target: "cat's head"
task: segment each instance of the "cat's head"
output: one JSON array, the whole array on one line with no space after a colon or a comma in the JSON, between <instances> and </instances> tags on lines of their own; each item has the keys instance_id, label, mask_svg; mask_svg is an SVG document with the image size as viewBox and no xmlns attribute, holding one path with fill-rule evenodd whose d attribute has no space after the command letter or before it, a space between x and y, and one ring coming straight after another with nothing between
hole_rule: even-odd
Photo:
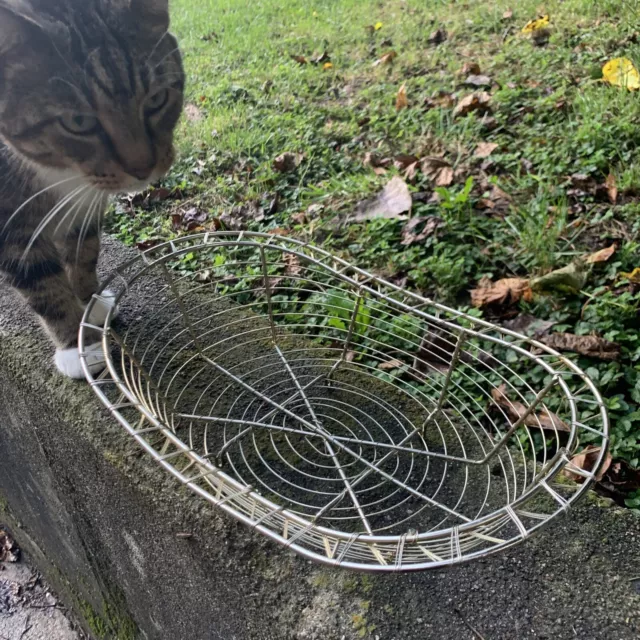
<instances>
[{"instance_id":1,"label":"cat's head","mask_svg":"<svg viewBox=\"0 0 640 640\"><path fill-rule=\"evenodd\" d=\"M182 109L184 82L182 63L176 40L169 32L168 0L0 0L0 138L38 172L51 178L78 176L98 189L111 192L136 190L165 174L174 160L173 132Z\"/></svg>"}]
</instances>

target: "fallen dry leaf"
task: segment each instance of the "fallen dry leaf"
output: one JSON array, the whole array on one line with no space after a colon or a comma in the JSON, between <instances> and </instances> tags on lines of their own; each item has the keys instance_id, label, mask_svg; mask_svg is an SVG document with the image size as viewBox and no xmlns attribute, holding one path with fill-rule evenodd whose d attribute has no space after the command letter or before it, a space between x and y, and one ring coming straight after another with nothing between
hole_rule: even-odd
<instances>
[{"instance_id":1,"label":"fallen dry leaf","mask_svg":"<svg viewBox=\"0 0 640 640\"><path fill-rule=\"evenodd\" d=\"M494 282L487 278L482 278L475 289L471 290L471 298L473 306L478 308L487 306L493 304L514 304L521 299L528 301L532 301L532 293L529 280L520 278L506 278Z\"/></svg>"},{"instance_id":2,"label":"fallen dry leaf","mask_svg":"<svg viewBox=\"0 0 640 640\"><path fill-rule=\"evenodd\" d=\"M581 452L574 455L571 459L572 465L587 472L592 472L600 454L601 448L590 444ZM595 476L596 481L600 482L611 465L612 461L612 455L607 451L600 467ZM562 474L578 483L584 482L585 478L579 474L564 468Z\"/></svg>"},{"instance_id":3,"label":"fallen dry leaf","mask_svg":"<svg viewBox=\"0 0 640 640\"><path fill-rule=\"evenodd\" d=\"M329 62L327 62L323 65L323 69L325 70L329 70L334 68L334 67L333 63Z\"/></svg>"},{"instance_id":4,"label":"fallen dry leaf","mask_svg":"<svg viewBox=\"0 0 640 640\"><path fill-rule=\"evenodd\" d=\"M415 155L403 154L397 154L393 159L393 164L395 168L401 171L406 169L410 166L419 161L419 160Z\"/></svg>"},{"instance_id":5,"label":"fallen dry leaf","mask_svg":"<svg viewBox=\"0 0 640 640\"><path fill-rule=\"evenodd\" d=\"M454 116L465 116L472 112L476 112L480 114L487 113L491 110L490 105L491 97L489 93L485 92L476 92L466 96L459 101L454 110Z\"/></svg>"},{"instance_id":6,"label":"fallen dry leaf","mask_svg":"<svg viewBox=\"0 0 640 640\"><path fill-rule=\"evenodd\" d=\"M277 172L285 173L294 171L301 163L304 158L303 154L288 152L286 152L276 157L273 163L273 167Z\"/></svg>"},{"instance_id":7,"label":"fallen dry leaf","mask_svg":"<svg viewBox=\"0 0 640 640\"><path fill-rule=\"evenodd\" d=\"M434 234L438 229L444 225L444 221L437 216L432 216L416 217L409 220L402 229L402 240L401 244L405 246L409 246L423 241Z\"/></svg>"},{"instance_id":8,"label":"fallen dry leaf","mask_svg":"<svg viewBox=\"0 0 640 640\"><path fill-rule=\"evenodd\" d=\"M443 28L439 28L431 33L428 39L429 44L434 45L438 45L446 41L447 37L447 31Z\"/></svg>"},{"instance_id":9,"label":"fallen dry leaf","mask_svg":"<svg viewBox=\"0 0 640 640\"><path fill-rule=\"evenodd\" d=\"M475 157L483 159L488 157L497 149L499 145L495 143L487 142L480 142L477 147L475 153L474 152Z\"/></svg>"},{"instance_id":10,"label":"fallen dry leaf","mask_svg":"<svg viewBox=\"0 0 640 640\"><path fill-rule=\"evenodd\" d=\"M640 89L640 74L632 61L624 57L609 60L603 67L602 72L603 80L611 85L626 88L630 90L635 90Z\"/></svg>"},{"instance_id":11,"label":"fallen dry leaf","mask_svg":"<svg viewBox=\"0 0 640 640\"><path fill-rule=\"evenodd\" d=\"M331 58L327 51L323 51L323 53L319 54L314 54L310 60L312 64L318 65L324 63L330 62Z\"/></svg>"},{"instance_id":12,"label":"fallen dry leaf","mask_svg":"<svg viewBox=\"0 0 640 640\"><path fill-rule=\"evenodd\" d=\"M252 201L247 203L233 207L230 211L226 211L220 216L220 220L226 229L239 230L246 228L248 222L252 221L259 222L265 219L265 213L262 207L256 201Z\"/></svg>"},{"instance_id":13,"label":"fallen dry leaf","mask_svg":"<svg viewBox=\"0 0 640 640\"><path fill-rule=\"evenodd\" d=\"M301 55L293 55L293 53L290 57L296 62L301 65L305 65L309 62L308 61L305 56Z\"/></svg>"},{"instance_id":14,"label":"fallen dry leaf","mask_svg":"<svg viewBox=\"0 0 640 640\"><path fill-rule=\"evenodd\" d=\"M513 10L509 9L506 9L502 16L503 21L504 20L509 20L513 18Z\"/></svg>"},{"instance_id":15,"label":"fallen dry leaf","mask_svg":"<svg viewBox=\"0 0 640 640\"><path fill-rule=\"evenodd\" d=\"M481 68L479 64L475 62L466 62L460 70L458 74L463 76L476 75L481 75Z\"/></svg>"},{"instance_id":16,"label":"fallen dry leaf","mask_svg":"<svg viewBox=\"0 0 640 640\"><path fill-rule=\"evenodd\" d=\"M302 268L299 257L295 254L285 253L283 260L285 264L285 275L291 277L295 277L300 275Z\"/></svg>"},{"instance_id":17,"label":"fallen dry leaf","mask_svg":"<svg viewBox=\"0 0 640 640\"><path fill-rule=\"evenodd\" d=\"M373 63L373 67L390 64L397 56L397 53L394 51L390 51L385 54L380 58Z\"/></svg>"},{"instance_id":18,"label":"fallen dry leaf","mask_svg":"<svg viewBox=\"0 0 640 640\"><path fill-rule=\"evenodd\" d=\"M525 418L524 425L531 427L538 427L547 430L570 432L569 428L556 414L545 408L544 410L531 414ZM507 412L509 419L515 423L518 420L526 413L527 408L521 401L513 401L508 398L506 394L506 385L503 384L496 388L491 389L491 395L495 403Z\"/></svg>"},{"instance_id":19,"label":"fallen dry leaf","mask_svg":"<svg viewBox=\"0 0 640 640\"><path fill-rule=\"evenodd\" d=\"M439 171L435 181L436 186L441 187L446 187L450 186L453 182L454 178L454 171L452 167L444 167Z\"/></svg>"},{"instance_id":20,"label":"fallen dry leaf","mask_svg":"<svg viewBox=\"0 0 640 640\"><path fill-rule=\"evenodd\" d=\"M401 110L409 107L406 88L406 83L403 83L398 92L396 96L396 110Z\"/></svg>"},{"instance_id":21,"label":"fallen dry leaf","mask_svg":"<svg viewBox=\"0 0 640 640\"><path fill-rule=\"evenodd\" d=\"M484 87L490 87L493 83L492 79L488 76L484 75L469 75L464 82L467 85L474 86L479 88Z\"/></svg>"},{"instance_id":22,"label":"fallen dry leaf","mask_svg":"<svg viewBox=\"0 0 640 640\"><path fill-rule=\"evenodd\" d=\"M401 178L397 176L390 180L381 193L377 196L360 203L357 207L354 215L353 220L358 222L380 217L384 218L407 219L407 213L411 211L412 205L412 198L408 187L405 181Z\"/></svg>"},{"instance_id":23,"label":"fallen dry leaf","mask_svg":"<svg viewBox=\"0 0 640 640\"><path fill-rule=\"evenodd\" d=\"M417 177L418 169L418 161L408 166L404 172L403 176L405 180L411 184L414 184Z\"/></svg>"},{"instance_id":24,"label":"fallen dry leaf","mask_svg":"<svg viewBox=\"0 0 640 640\"><path fill-rule=\"evenodd\" d=\"M551 348L560 351L571 351L586 356L609 361L617 360L620 355L620 345L616 343L608 341L596 335L587 335L583 336L567 333L552 333L539 339L540 341Z\"/></svg>"},{"instance_id":25,"label":"fallen dry leaf","mask_svg":"<svg viewBox=\"0 0 640 640\"><path fill-rule=\"evenodd\" d=\"M609 173L605 182L605 187L606 187L609 199L612 204L616 204L618 196L618 191L616 179L614 173Z\"/></svg>"},{"instance_id":26,"label":"fallen dry leaf","mask_svg":"<svg viewBox=\"0 0 640 640\"><path fill-rule=\"evenodd\" d=\"M189 122L200 122L203 118L203 114L201 110L197 105L191 103L185 104L184 110L185 116Z\"/></svg>"},{"instance_id":27,"label":"fallen dry leaf","mask_svg":"<svg viewBox=\"0 0 640 640\"><path fill-rule=\"evenodd\" d=\"M587 264L592 264L604 262L608 261L613 255L617 249L617 244L610 245L611 246L590 254L586 256L585 260Z\"/></svg>"},{"instance_id":28,"label":"fallen dry leaf","mask_svg":"<svg viewBox=\"0 0 640 640\"><path fill-rule=\"evenodd\" d=\"M383 362L378 365L378 369L385 371L386 370L391 370L400 368L406 365L402 361L395 359L389 361Z\"/></svg>"}]
</instances>

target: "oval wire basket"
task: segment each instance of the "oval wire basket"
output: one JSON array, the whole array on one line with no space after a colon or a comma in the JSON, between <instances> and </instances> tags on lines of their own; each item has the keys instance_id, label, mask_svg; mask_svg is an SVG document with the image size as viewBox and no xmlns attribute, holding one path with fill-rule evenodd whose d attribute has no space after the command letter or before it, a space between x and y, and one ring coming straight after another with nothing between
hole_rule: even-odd
<instances>
[{"instance_id":1,"label":"oval wire basket","mask_svg":"<svg viewBox=\"0 0 640 640\"><path fill-rule=\"evenodd\" d=\"M305 557L325 564L366 571L421 570L478 558L520 542L569 507L592 484L607 450L608 420L604 403L590 379L568 358L534 340L440 305L382 280L325 251L285 237L245 232L216 232L187 237L152 248L117 269L106 283L123 307L130 300L144 301L144 315L123 327L109 315L100 328L87 321L99 292L90 303L80 330L80 348L83 353L89 330L100 330L107 369L95 378L82 362L90 385L112 414L143 449L184 485L247 525ZM589 442L598 448L598 461L589 472L570 462L574 451Z\"/></svg>"}]
</instances>

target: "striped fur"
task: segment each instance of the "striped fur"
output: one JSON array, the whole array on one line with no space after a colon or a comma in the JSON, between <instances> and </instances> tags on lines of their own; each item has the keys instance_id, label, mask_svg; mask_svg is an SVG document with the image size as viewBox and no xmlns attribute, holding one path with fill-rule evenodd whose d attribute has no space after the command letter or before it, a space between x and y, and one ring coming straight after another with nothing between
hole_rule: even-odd
<instances>
[{"instance_id":1,"label":"striped fur","mask_svg":"<svg viewBox=\"0 0 640 640\"><path fill-rule=\"evenodd\" d=\"M76 347L78 327L84 306L97 287L95 269L98 257L101 220L111 193L138 190L167 173L174 159L173 133L182 108L184 75L176 39L169 33L168 0L0 0L0 274L25 298L41 320L59 350Z\"/></svg>"}]
</instances>

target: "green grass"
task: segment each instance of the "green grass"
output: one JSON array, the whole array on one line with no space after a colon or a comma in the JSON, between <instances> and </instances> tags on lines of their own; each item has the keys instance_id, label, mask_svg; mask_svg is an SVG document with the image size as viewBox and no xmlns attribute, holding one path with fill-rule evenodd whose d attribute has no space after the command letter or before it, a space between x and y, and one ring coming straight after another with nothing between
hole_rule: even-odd
<instances>
[{"instance_id":1,"label":"green grass","mask_svg":"<svg viewBox=\"0 0 640 640\"><path fill-rule=\"evenodd\" d=\"M323 245L365 267L448 304L468 309L469 291L481 277L537 276L570 263L575 257L617 242L619 249L609 263L595 266L582 293L539 297L532 303L521 303L520 310L557 323L555 330L598 335L621 344L623 357L614 363L574 356L605 393L613 420L612 453L635 467L640 467L640 288L621 281L617 274L640 266L640 207L634 194L640 193L640 94L607 86L598 79L603 63L616 56L630 56L640 67L639 0L554 0L543 7L551 15L552 31L548 47L535 47L519 30L540 9L538 0L448 2L432 0L252 0L173 0L173 27L182 42L189 79L188 102L201 109L200 121L184 120L177 136L181 157L164 186L180 189L181 198L128 210L122 206L112 222L112 232L131 244L167 239L183 232L172 225L172 214L181 207L199 207L208 213L207 227L217 219L233 224L234 208L253 201L267 211L276 196L278 209L260 222L244 223L249 229L280 230ZM401 153L422 156L444 153L457 170L454 184L439 193L440 202L425 198L416 203L412 215L437 215L445 222L438 234L410 247L401 245L403 223L392 219L349 224L348 215L358 201L380 190L394 173L378 176L362 162L367 151L389 158ZM427 109L424 102L441 91L453 93L455 100L471 92L458 72L467 62L476 62L498 85L491 90L492 122L474 115L455 118L451 107ZM610 171L616 176L621 195L615 206L591 194L575 194L569 176L582 172L601 185ZM513 199L502 214L493 214L480 207L495 183ZM273 170L273 159L285 151L305 154L296 172L283 174ZM327 50L334 68L295 62L291 55L312 57ZM472 155L479 142L496 142L499 146L486 164ZM410 108L397 112L394 97L405 82ZM429 35L440 26L448 31L448 39L437 47L429 44ZM433 184L419 172L412 190L433 192ZM398 54L392 65L372 66L376 59L392 49ZM320 216L300 216L314 204L324 205ZM371 34L365 27L380 22L383 27ZM511 6L514 19L504 20L502 14Z\"/></svg>"}]
</instances>

